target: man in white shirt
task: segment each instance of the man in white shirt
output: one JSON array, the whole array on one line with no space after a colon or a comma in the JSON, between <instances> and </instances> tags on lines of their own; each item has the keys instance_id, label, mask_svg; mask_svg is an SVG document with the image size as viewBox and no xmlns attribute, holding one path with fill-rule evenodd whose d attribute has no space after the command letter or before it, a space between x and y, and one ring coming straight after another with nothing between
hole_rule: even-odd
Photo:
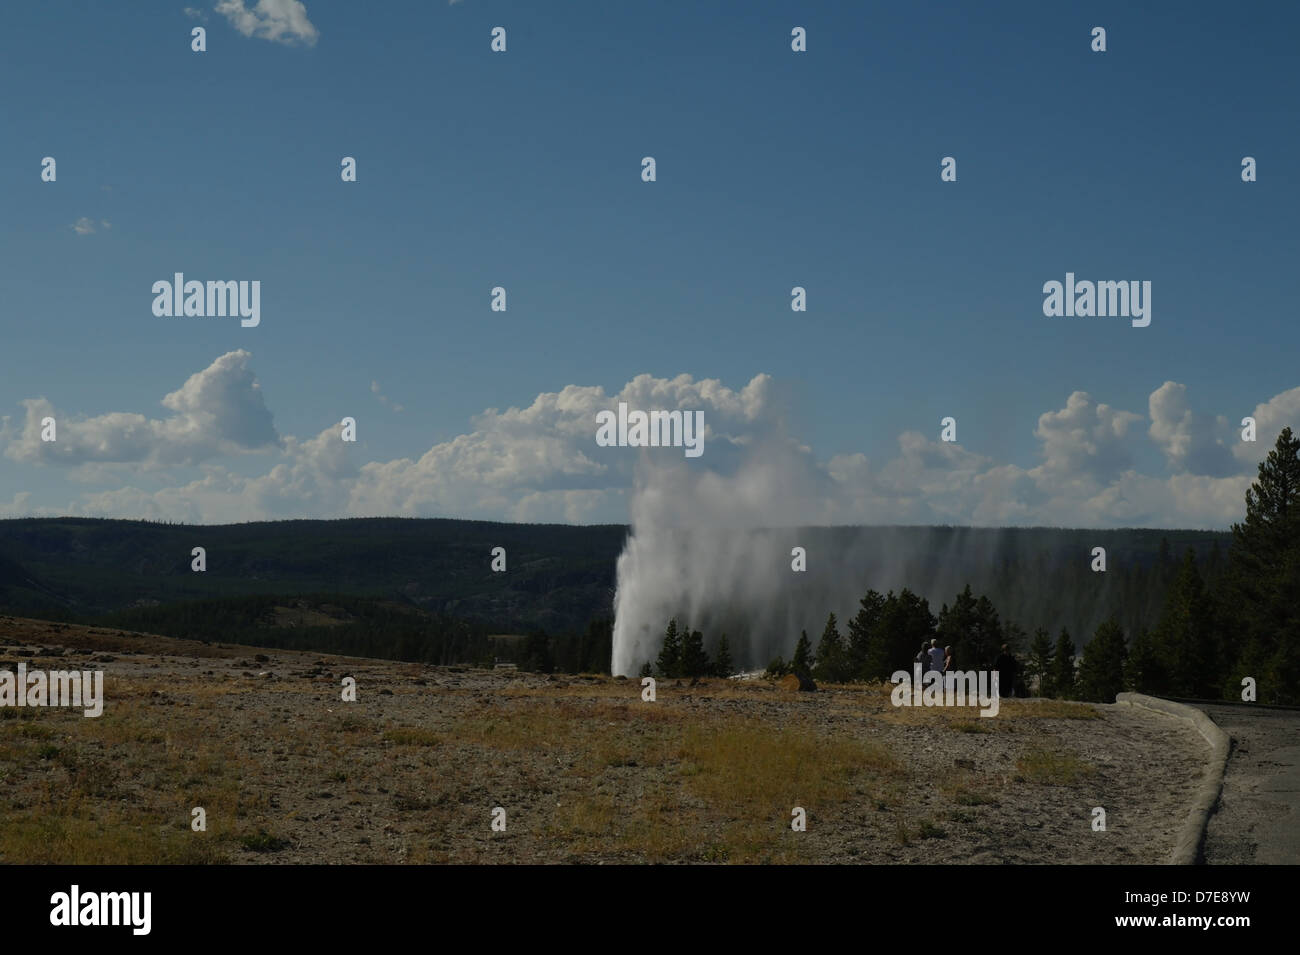
<instances>
[{"instance_id":1,"label":"man in white shirt","mask_svg":"<svg viewBox=\"0 0 1300 955\"><path fill-rule=\"evenodd\" d=\"M944 650L938 646L937 639L932 639L928 653L930 660L930 664L929 668L942 673L944 665Z\"/></svg>"}]
</instances>

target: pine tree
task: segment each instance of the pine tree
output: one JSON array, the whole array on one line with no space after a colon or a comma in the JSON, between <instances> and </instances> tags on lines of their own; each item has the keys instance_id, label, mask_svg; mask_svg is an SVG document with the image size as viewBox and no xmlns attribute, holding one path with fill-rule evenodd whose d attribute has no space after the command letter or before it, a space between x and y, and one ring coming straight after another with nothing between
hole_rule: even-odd
<instances>
[{"instance_id":1,"label":"pine tree","mask_svg":"<svg viewBox=\"0 0 1300 955\"><path fill-rule=\"evenodd\" d=\"M1074 660L1076 649L1067 629L1063 627L1058 638L1053 654L1052 668L1049 681L1053 697L1059 699L1073 699L1075 689L1075 679Z\"/></svg>"},{"instance_id":2,"label":"pine tree","mask_svg":"<svg viewBox=\"0 0 1300 955\"><path fill-rule=\"evenodd\" d=\"M666 629L664 641L657 662L657 671L662 678L675 678L681 675L681 669L682 639L678 632L677 622L674 618L669 621Z\"/></svg>"},{"instance_id":3,"label":"pine tree","mask_svg":"<svg viewBox=\"0 0 1300 955\"><path fill-rule=\"evenodd\" d=\"M1049 631L1045 628L1039 627L1035 633L1028 652L1028 675L1037 680L1037 695L1042 697L1051 696L1049 675L1052 661L1052 648Z\"/></svg>"},{"instance_id":4,"label":"pine tree","mask_svg":"<svg viewBox=\"0 0 1300 955\"><path fill-rule=\"evenodd\" d=\"M889 592L881 605L873 632L868 644L863 678L887 681L892 673L901 669L910 672L918 644L923 643L928 647L935 634L935 619L926 600L905 587L897 594Z\"/></svg>"},{"instance_id":5,"label":"pine tree","mask_svg":"<svg viewBox=\"0 0 1300 955\"><path fill-rule=\"evenodd\" d=\"M815 664L815 659L813 655L811 646L806 631L801 631L801 636L796 646L795 652L790 665L793 673L805 678L810 678Z\"/></svg>"},{"instance_id":6,"label":"pine tree","mask_svg":"<svg viewBox=\"0 0 1300 955\"><path fill-rule=\"evenodd\" d=\"M1142 627L1131 642L1124 669L1124 681L1126 688L1133 692L1158 695L1167 684L1168 674L1147 630Z\"/></svg>"},{"instance_id":7,"label":"pine tree","mask_svg":"<svg viewBox=\"0 0 1300 955\"><path fill-rule=\"evenodd\" d=\"M962 666L970 669L987 668L994 658L983 659L976 650L976 639L979 626L977 608L978 603L968 583L962 592L958 594L952 606L943 605L938 616L936 632L940 643L945 646L952 646L954 654L962 661Z\"/></svg>"},{"instance_id":8,"label":"pine tree","mask_svg":"<svg viewBox=\"0 0 1300 955\"><path fill-rule=\"evenodd\" d=\"M846 650L845 680L868 679L868 659L871 654L871 646L879 617L886 599L873 589L859 600L860 608L847 625L848 635Z\"/></svg>"},{"instance_id":9,"label":"pine tree","mask_svg":"<svg viewBox=\"0 0 1300 955\"><path fill-rule=\"evenodd\" d=\"M730 651L728 637L724 632L720 637L714 660L713 671L716 676L725 677L731 676L734 670L734 665Z\"/></svg>"},{"instance_id":10,"label":"pine tree","mask_svg":"<svg viewBox=\"0 0 1300 955\"><path fill-rule=\"evenodd\" d=\"M818 682L843 682L845 665L843 640L838 630L836 616L830 612L816 651L817 664L813 674Z\"/></svg>"},{"instance_id":11,"label":"pine tree","mask_svg":"<svg viewBox=\"0 0 1300 955\"><path fill-rule=\"evenodd\" d=\"M683 631L683 639L680 658L679 675L683 677L694 678L705 676L710 672L710 665L708 656L704 648L703 635L700 631L686 627Z\"/></svg>"},{"instance_id":12,"label":"pine tree","mask_svg":"<svg viewBox=\"0 0 1300 955\"><path fill-rule=\"evenodd\" d=\"M1234 645L1242 648L1225 668L1231 675L1226 688L1231 699L1240 693L1240 679L1246 675L1257 679L1260 702L1300 704L1300 677L1295 660L1300 653L1300 609L1295 602L1300 595L1300 441L1287 426L1258 469L1258 477L1246 494L1246 516L1243 523L1232 525L1233 539L1222 584L1220 604L1232 610Z\"/></svg>"},{"instance_id":13,"label":"pine tree","mask_svg":"<svg viewBox=\"0 0 1300 955\"><path fill-rule=\"evenodd\" d=\"M1164 679L1154 687L1154 692L1167 692L1177 696L1198 698L1215 695L1221 677L1210 603L1197 567L1194 551L1188 547L1177 576L1167 595L1165 609L1151 640L1159 661L1156 670Z\"/></svg>"},{"instance_id":14,"label":"pine tree","mask_svg":"<svg viewBox=\"0 0 1300 955\"><path fill-rule=\"evenodd\" d=\"M1077 698L1102 703L1113 703L1117 694L1123 690L1123 667L1127 653L1124 633L1115 618L1111 617L1100 625L1084 651L1079 673Z\"/></svg>"},{"instance_id":15,"label":"pine tree","mask_svg":"<svg viewBox=\"0 0 1300 955\"><path fill-rule=\"evenodd\" d=\"M640 677L648 677L653 675L653 671L652 664L648 660L643 664L639 674Z\"/></svg>"}]
</instances>

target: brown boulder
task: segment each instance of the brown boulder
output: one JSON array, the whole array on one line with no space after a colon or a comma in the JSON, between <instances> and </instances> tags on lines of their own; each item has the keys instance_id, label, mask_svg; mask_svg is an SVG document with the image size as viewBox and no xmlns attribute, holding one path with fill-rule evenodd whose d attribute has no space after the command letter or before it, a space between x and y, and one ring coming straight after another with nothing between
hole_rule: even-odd
<instances>
[{"instance_id":1,"label":"brown boulder","mask_svg":"<svg viewBox=\"0 0 1300 955\"><path fill-rule=\"evenodd\" d=\"M805 677L792 673L781 678L778 684L783 690L790 691L816 691L817 688L815 682L809 677Z\"/></svg>"}]
</instances>

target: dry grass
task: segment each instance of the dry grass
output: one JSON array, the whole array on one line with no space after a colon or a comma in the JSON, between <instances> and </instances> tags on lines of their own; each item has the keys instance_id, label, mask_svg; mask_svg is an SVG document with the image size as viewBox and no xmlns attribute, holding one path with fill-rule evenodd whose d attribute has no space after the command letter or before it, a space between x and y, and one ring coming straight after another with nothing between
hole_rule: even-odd
<instances>
[{"instance_id":1,"label":"dry grass","mask_svg":"<svg viewBox=\"0 0 1300 955\"><path fill-rule=\"evenodd\" d=\"M1017 768L1027 782L1048 785L1073 785L1097 771L1096 767L1082 761L1071 754L1039 748L1034 748L1022 755L1017 761Z\"/></svg>"},{"instance_id":2,"label":"dry grass","mask_svg":"<svg viewBox=\"0 0 1300 955\"><path fill-rule=\"evenodd\" d=\"M275 670L279 680L249 678L243 664L128 658L107 665L105 714L94 720L68 710L0 710L0 862L108 863L301 862L667 862L786 863L885 859L997 842L1016 837L1014 814L1026 791L1011 775L1042 785L1037 806L1072 794L1045 788L1085 781L1094 769L1068 753L1072 727L1050 720L1088 721L1101 715L1088 704L1004 702L997 718L978 718L978 708L893 707L888 684L851 685L817 693L786 693L763 681L658 681L656 703L642 702L639 680L497 674L328 658L335 678L312 677L310 656L270 651L276 658L249 668ZM359 702L342 703L337 676L358 674ZM507 831L492 832L489 813L498 805L507 809ZM207 812L207 832L191 832L191 809L202 806ZM807 811L807 832L791 831L793 808ZM93 633L84 640L131 640L129 636Z\"/></svg>"}]
</instances>

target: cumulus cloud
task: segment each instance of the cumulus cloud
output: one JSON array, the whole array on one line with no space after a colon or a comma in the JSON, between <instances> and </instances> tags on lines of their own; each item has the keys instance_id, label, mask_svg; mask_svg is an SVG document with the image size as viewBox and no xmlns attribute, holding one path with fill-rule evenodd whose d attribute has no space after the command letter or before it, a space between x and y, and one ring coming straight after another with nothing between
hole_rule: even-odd
<instances>
[{"instance_id":1,"label":"cumulus cloud","mask_svg":"<svg viewBox=\"0 0 1300 955\"><path fill-rule=\"evenodd\" d=\"M1249 466L1252 472L1263 457L1269 446L1260 449L1260 442L1272 442L1274 436L1280 433L1282 429L1289 426L1296 432L1300 432L1300 386L1281 393L1266 402L1257 405L1251 415L1256 421L1257 439L1255 443L1234 440L1232 447L1234 455L1238 461Z\"/></svg>"},{"instance_id":2,"label":"cumulus cloud","mask_svg":"<svg viewBox=\"0 0 1300 955\"><path fill-rule=\"evenodd\" d=\"M320 34L308 18L305 5L299 0L259 0L250 10L243 0L220 0L214 9L226 17L233 27L244 36L261 38L290 45L300 43L309 46L314 45Z\"/></svg>"},{"instance_id":3,"label":"cumulus cloud","mask_svg":"<svg viewBox=\"0 0 1300 955\"><path fill-rule=\"evenodd\" d=\"M1038 463L1027 467L913 431L900 433L895 450L876 462L857 452L821 460L787 430L786 398L773 380L762 373L738 389L714 379L635 377L613 394L597 386L573 385L538 395L528 405L482 411L466 431L411 457L365 461L360 445L341 441L338 421L305 439L277 434L245 351L225 354L161 400L170 415L156 420L123 411L82 418L58 415L49 400L28 398L22 423L0 419L6 457L19 463L73 465L85 484L101 488L81 495L68 513L210 522L298 517L441 516L535 522L627 521L630 502L697 483L714 500L749 514L760 512L770 524L820 523L1222 527L1241 517L1243 495L1279 428L1300 422L1300 388L1257 405L1261 441L1241 448L1226 420L1193 411L1186 387L1166 381L1149 396L1147 416L1109 406L1080 391L1037 418ZM704 455L687 460L679 448L645 449L601 447L595 443L596 414L623 403L636 410L701 410L704 414ZM222 458L257 451L271 456L257 474L237 473ZM1143 441L1165 457L1162 473L1141 473L1134 464ZM174 486L148 486L170 476L162 467L180 464L199 466L201 476ZM40 420L47 415L58 419L58 442L40 442ZM1 506L8 514L33 503L26 498ZM370 383L373 395L385 399L379 382ZM670 501L655 512L674 514ZM115 486L126 473L133 486Z\"/></svg>"},{"instance_id":4,"label":"cumulus cloud","mask_svg":"<svg viewBox=\"0 0 1300 955\"><path fill-rule=\"evenodd\" d=\"M257 380L247 365L250 354L241 350L225 354L162 399L162 405L174 413L167 418L151 419L139 413L115 412L89 417L61 413L45 397L23 400L26 413L21 431L7 441L5 456L21 463L73 466L93 464L133 464L148 468L182 464L195 464L214 457L272 448L281 443ZM56 441L42 440L45 418L54 418Z\"/></svg>"},{"instance_id":5,"label":"cumulus cloud","mask_svg":"<svg viewBox=\"0 0 1300 955\"><path fill-rule=\"evenodd\" d=\"M1141 415L1115 409L1103 403L1097 403L1086 392L1076 391L1070 395L1064 408L1040 415L1034 434L1042 443L1042 472L1063 480L1083 483L1111 481L1132 462L1133 426L1142 420Z\"/></svg>"},{"instance_id":6,"label":"cumulus cloud","mask_svg":"<svg viewBox=\"0 0 1300 955\"><path fill-rule=\"evenodd\" d=\"M1188 403L1186 386L1167 380L1149 398L1150 438L1162 451L1171 467L1176 470L1215 477L1223 477L1237 472L1240 468L1227 444L1231 433L1227 417L1205 415L1193 411Z\"/></svg>"}]
</instances>

